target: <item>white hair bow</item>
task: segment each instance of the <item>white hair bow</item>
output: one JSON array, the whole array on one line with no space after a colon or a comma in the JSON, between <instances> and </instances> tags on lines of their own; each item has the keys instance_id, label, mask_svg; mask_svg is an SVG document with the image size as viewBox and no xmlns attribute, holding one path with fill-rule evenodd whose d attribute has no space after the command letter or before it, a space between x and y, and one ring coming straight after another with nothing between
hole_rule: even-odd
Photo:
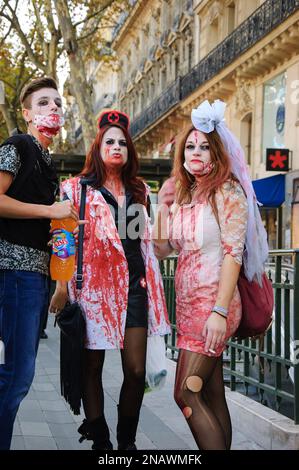
<instances>
[{"instance_id":1,"label":"white hair bow","mask_svg":"<svg viewBox=\"0 0 299 470\"><path fill-rule=\"evenodd\" d=\"M205 133L209 133L213 131L221 123L225 123L224 112L225 114L226 104L222 101L217 98L211 105L207 99L199 105L197 109L193 109L191 115L191 119L193 124L195 128Z\"/></svg>"}]
</instances>

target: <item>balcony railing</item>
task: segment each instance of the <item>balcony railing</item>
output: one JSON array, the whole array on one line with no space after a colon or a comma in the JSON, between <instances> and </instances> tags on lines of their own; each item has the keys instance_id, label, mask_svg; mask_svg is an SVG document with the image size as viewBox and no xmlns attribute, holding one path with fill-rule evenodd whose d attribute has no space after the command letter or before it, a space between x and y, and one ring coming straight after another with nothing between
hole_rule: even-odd
<instances>
[{"instance_id":1,"label":"balcony railing","mask_svg":"<svg viewBox=\"0 0 299 470\"><path fill-rule=\"evenodd\" d=\"M147 127L164 115L171 107L186 97L222 70L284 21L292 14L299 9L299 0L266 0L259 8L215 48L184 76L183 76L179 82L179 78L164 92L140 115L132 122L131 129L133 137L144 131ZM166 96L169 92L170 96Z\"/></svg>"},{"instance_id":2,"label":"balcony railing","mask_svg":"<svg viewBox=\"0 0 299 470\"><path fill-rule=\"evenodd\" d=\"M255 12L238 27L222 42L215 48L188 73L182 78L181 87L181 97L184 98L204 83L209 80L232 62L284 21L299 8L299 0L266 0Z\"/></svg>"},{"instance_id":3,"label":"balcony railing","mask_svg":"<svg viewBox=\"0 0 299 470\"><path fill-rule=\"evenodd\" d=\"M129 8L121 13L113 30L112 35L112 40L114 40L117 35L131 12L131 10L135 5L137 2L137 0L129 0L130 6Z\"/></svg>"},{"instance_id":4,"label":"balcony railing","mask_svg":"<svg viewBox=\"0 0 299 470\"><path fill-rule=\"evenodd\" d=\"M180 78L177 78L157 99L136 118L132 123L130 128L131 134L134 137L168 111L180 101Z\"/></svg>"},{"instance_id":5,"label":"balcony railing","mask_svg":"<svg viewBox=\"0 0 299 470\"><path fill-rule=\"evenodd\" d=\"M272 326L268 331L263 343L250 339L240 341L233 338L229 341L227 350L224 354L224 375L226 383L231 389L243 393L260 402L293 419L295 424L299 424L299 333L299 250L272 250L270 254L267 270L269 277L273 282L273 286L275 298L274 319ZM171 333L168 337L167 347L171 352L172 358L176 359L177 352L176 343L176 321L174 280L177 258L169 257L161 263L161 267L167 304L171 326Z\"/></svg>"}]
</instances>

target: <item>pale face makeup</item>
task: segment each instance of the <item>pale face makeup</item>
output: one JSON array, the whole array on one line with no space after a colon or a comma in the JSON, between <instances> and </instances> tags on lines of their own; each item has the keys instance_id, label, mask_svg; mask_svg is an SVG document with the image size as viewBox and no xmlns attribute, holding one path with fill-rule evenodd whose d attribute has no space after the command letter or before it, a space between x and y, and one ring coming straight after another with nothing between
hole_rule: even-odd
<instances>
[{"instance_id":1,"label":"pale face makeup","mask_svg":"<svg viewBox=\"0 0 299 470\"><path fill-rule=\"evenodd\" d=\"M101 156L107 168L111 170L116 170L122 168L126 163L128 159L128 151L126 139L124 133L121 128L115 127L110 127L105 133L102 140L100 151Z\"/></svg>"},{"instance_id":2,"label":"pale face makeup","mask_svg":"<svg viewBox=\"0 0 299 470\"><path fill-rule=\"evenodd\" d=\"M44 148L48 148L52 141L54 136L58 133L64 122L61 97L58 91L52 88L43 88L31 94L31 109L23 108L23 116L28 125L28 132L35 136Z\"/></svg>"},{"instance_id":3,"label":"pale face makeup","mask_svg":"<svg viewBox=\"0 0 299 470\"><path fill-rule=\"evenodd\" d=\"M23 109L23 115L25 119L28 123L31 123L36 115L40 115L47 116L55 115L62 116L63 113L62 108L62 100L60 95L58 91L52 88L43 88L38 90L31 95L31 109Z\"/></svg>"},{"instance_id":4,"label":"pale face makeup","mask_svg":"<svg viewBox=\"0 0 299 470\"><path fill-rule=\"evenodd\" d=\"M209 148L209 144L205 135L201 132L197 130L193 130L189 135L186 141L184 153L186 168L190 173L196 176L202 176L210 172L212 167L211 157Z\"/></svg>"}]
</instances>

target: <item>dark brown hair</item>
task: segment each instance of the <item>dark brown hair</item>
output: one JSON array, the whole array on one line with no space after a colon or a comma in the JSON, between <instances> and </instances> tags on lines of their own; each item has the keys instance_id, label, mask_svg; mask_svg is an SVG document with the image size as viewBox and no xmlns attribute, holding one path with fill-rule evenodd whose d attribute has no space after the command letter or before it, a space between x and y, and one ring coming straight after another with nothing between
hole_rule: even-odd
<instances>
[{"instance_id":1,"label":"dark brown hair","mask_svg":"<svg viewBox=\"0 0 299 470\"><path fill-rule=\"evenodd\" d=\"M107 125L98 130L96 137L86 157L85 164L80 176L84 176L90 178L94 178L93 186L98 190L104 183L107 176L105 165L100 153L101 145L105 132L112 127L118 127L123 131L126 140L128 152L128 159L121 172L122 180L126 188L132 192L134 201L136 203L146 204L145 185L142 179L137 176L139 168L139 163L135 147L133 143L130 135L125 128L116 124L111 125Z\"/></svg>"},{"instance_id":2,"label":"dark brown hair","mask_svg":"<svg viewBox=\"0 0 299 470\"><path fill-rule=\"evenodd\" d=\"M43 88L52 88L58 91L58 87L56 82L53 78L49 77L41 77L35 79L31 81L23 87L23 88L20 95L20 102L22 106L22 108L30 109L31 107L31 95L35 92Z\"/></svg>"},{"instance_id":3,"label":"dark brown hair","mask_svg":"<svg viewBox=\"0 0 299 470\"><path fill-rule=\"evenodd\" d=\"M210 202L215 213L216 212L215 195L216 191L228 180L235 180L235 179L231 172L230 159L224 147L221 139L216 130L209 133L204 133L205 137L209 144L210 150L211 162L214 164L211 172L203 177L197 191L198 196ZM187 139L191 132L195 129L192 125L185 130L176 146L174 165L172 173L175 177L177 182L177 187L176 200L178 204L191 203L191 188L195 182L195 177L186 170L183 165L185 160L184 152Z\"/></svg>"}]
</instances>

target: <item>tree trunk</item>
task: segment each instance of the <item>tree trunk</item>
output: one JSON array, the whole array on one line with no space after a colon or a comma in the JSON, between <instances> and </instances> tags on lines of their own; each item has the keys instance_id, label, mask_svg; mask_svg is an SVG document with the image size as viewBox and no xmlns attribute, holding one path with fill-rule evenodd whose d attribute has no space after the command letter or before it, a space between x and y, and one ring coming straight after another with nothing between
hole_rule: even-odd
<instances>
[{"instance_id":1,"label":"tree trunk","mask_svg":"<svg viewBox=\"0 0 299 470\"><path fill-rule=\"evenodd\" d=\"M48 51L48 52L47 75L55 79L55 81L58 81L57 72L57 48L58 40L57 36L52 34L51 40L49 44Z\"/></svg>"},{"instance_id":2,"label":"tree trunk","mask_svg":"<svg viewBox=\"0 0 299 470\"><path fill-rule=\"evenodd\" d=\"M59 22L60 28L64 43L64 47L69 59L70 71L70 79L72 87L78 107L81 121L84 143L86 151L88 150L95 136L96 130L96 124L93 115L93 109L90 90L90 87L87 81L83 60L79 49L75 30L72 23L68 7L67 0L54 0L55 7Z\"/></svg>"},{"instance_id":3,"label":"tree trunk","mask_svg":"<svg viewBox=\"0 0 299 470\"><path fill-rule=\"evenodd\" d=\"M0 104L0 112L2 112L6 125L9 135L17 126L17 122L16 115L14 111L15 110L10 109L8 104L7 100L5 100L5 104Z\"/></svg>"}]
</instances>

